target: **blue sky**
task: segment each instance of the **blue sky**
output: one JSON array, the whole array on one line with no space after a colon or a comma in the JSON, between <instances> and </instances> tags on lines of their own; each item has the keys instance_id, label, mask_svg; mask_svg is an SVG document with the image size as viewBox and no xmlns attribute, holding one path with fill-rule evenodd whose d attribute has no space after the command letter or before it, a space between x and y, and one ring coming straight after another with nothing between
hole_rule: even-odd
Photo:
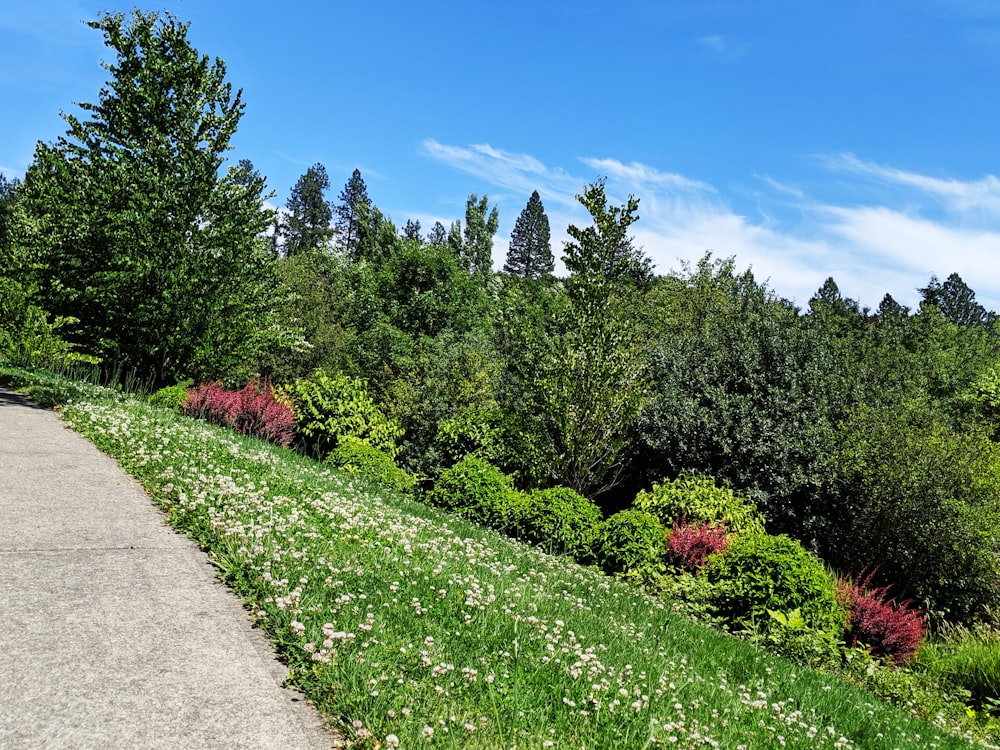
<instances>
[{"instance_id":1,"label":"blue sky","mask_svg":"<svg viewBox=\"0 0 1000 750\"><path fill-rule=\"evenodd\" d=\"M631 192L641 200L635 237L663 274L710 251L717 257L729 257L802 307L827 276L834 276L843 293L875 308L885 292L912 306L931 276L958 272L987 307L1000 310L1000 3L984 0L898 0L822 2L677 0L450 2L259 2L255 0L162 0L139 8L170 11L191 25L189 38L200 52L226 61L229 81L243 90L247 108L229 159L251 158L283 206L294 182L314 162L327 166L334 200L355 167L361 169L371 199L400 226L415 218L424 228L462 218L468 194L488 195L501 217L494 259L502 264L510 231L532 190L538 189L550 219L557 257L569 222L584 226L588 218L573 198L589 181L607 176L609 194L621 204ZM0 170L9 178L23 175L38 140L51 141L66 130L58 112L95 99L106 75L98 60L109 57L99 33L82 24L107 9L129 11L133 4L107 0L0 0Z\"/></svg>"}]
</instances>

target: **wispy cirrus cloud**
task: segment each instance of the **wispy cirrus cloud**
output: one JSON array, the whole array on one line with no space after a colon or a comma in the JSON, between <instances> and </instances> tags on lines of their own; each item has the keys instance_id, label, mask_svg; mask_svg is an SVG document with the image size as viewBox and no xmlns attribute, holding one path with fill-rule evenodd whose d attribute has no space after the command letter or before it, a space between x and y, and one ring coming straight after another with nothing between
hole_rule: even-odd
<instances>
[{"instance_id":1,"label":"wispy cirrus cloud","mask_svg":"<svg viewBox=\"0 0 1000 750\"><path fill-rule=\"evenodd\" d=\"M575 176L565 168L549 166L529 155L512 154L489 146L455 147L428 141L424 146L425 155L479 177L490 184L527 194L534 188L542 193L553 229L554 252L566 238L561 228L590 220L574 198L583 184L606 175L609 199L622 203L629 193L640 197L640 221L632 227L637 241L663 274L710 251L717 257L735 256L739 268L749 267L778 293L803 307L827 277L833 276L844 294L874 308L887 292L903 304L916 305L918 287L925 286L932 273L942 278L957 271L989 308L1000 309L1000 179L991 175L970 181L930 176L862 160L845 154L820 159L821 177L836 173L856 181L863 203L811 198L805 189L786 185L770 177L757 178L766 189L757 197L764 207L754 219L737 212L722 191L708 183L637 162L626 163L613 158L581 157L578 162L592 171L589 177Z\"/></svg>"},{"instance_id":2,"label":"wispy cirrus cloud","mask_svg":"<svg viewBox=\"0 0 1000 750\"><path fill-rule=\"evenodd\" d=\"M696 40L699 45L722 57L731 57L736 58L744 56L748 51L748 45L744 42L738 40L729 35L719 34L700 36Z\"/></svg>"},{"instance_id":3,"label":"wispy cirrus cloud","mask_svg":"<svg viewBox=\"0 0 1000 750\"><path fill-rule=\"evenodd\" d=\"M584 184L560 168L549 167L533 156L513 153L494 148L486 143L462 147L442 144L433 139L425 139L421 145L421 152L426 156L460 170L471 174L499 187L529 195L536 188L544 199L570 205L574 203L574 196Z\"/></svg>"},{"instance_id":4,"label":"wispy cirrus cloud","mask_svg":"<svg viewBox=\"0 0 1000 750\"><path fill-rule=\"evenodd\" d=\"M825 161L830 169L870 178L885 185L912 189L919 195L942 202L948 210L957 214L983 214L995 220L1000 217L1000 179L992 175L987 175L977 180L965 181L952 178L939 178L861 160L851 154L841 154L834 157L827 157Z\"/></svg>"}]
</instances>

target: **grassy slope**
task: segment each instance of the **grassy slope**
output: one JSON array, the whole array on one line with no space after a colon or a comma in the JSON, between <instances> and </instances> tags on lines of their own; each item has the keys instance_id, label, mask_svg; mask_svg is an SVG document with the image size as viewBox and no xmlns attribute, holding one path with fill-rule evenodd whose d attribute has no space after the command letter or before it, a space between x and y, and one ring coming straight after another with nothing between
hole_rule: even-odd
<instances>
[{"instance_id":1,"label":"grassy slope","mask_svg":"<svg viewBox=\"0 0 1000 750\"><path fill-rule=\"evenodd\" d=\"M762 748L768 747L967 748L968 742L918 721L867 694L673 614L662 603L601 574L543 554L399 496L379 492L290 453L118 397L67 405L64 417L142 482L176 527L195 537L208 549L222 576L244 597L289 664L293 678L355 747L485 747L636 748L660 743L683 747Z\"/></svg>"}]
</instances>

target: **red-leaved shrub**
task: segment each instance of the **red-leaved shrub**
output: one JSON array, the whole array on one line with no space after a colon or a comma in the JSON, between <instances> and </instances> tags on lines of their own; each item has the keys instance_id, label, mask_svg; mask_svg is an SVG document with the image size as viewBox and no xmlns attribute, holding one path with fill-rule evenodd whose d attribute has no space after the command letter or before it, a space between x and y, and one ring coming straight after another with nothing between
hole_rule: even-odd
<instances>
[{"instance_id":1,"label":"red-leaved shrub","mask_svg":"<svg viewBox=\"0 0 1000 750\"><path fill-rule=\"evenodd\" d=\"M276 399L274 393L269 384L252 381L238 391L227 391L218 382L204 383L188 391L187 399L182 405L182 411L189 416L202 418L214 424L223 425L243 434L264 439L285 447L292 441L295 421L294 411L290 405Z\"/></svg>"},{"instance_id":2,"label":"red-leaved shrub","mask_svg":"<svg viewBox=\"0 0 1000 750\"><path fill-rule=\"evenodd\" d=\"M729 534L723 526L706 523L700 525L690 524L685 520L679 523L675 521L674 527L669 536L667 557L668 563L693 573L697 572L705 563L710 554L724 550L730 539Z\"/></svg>"},{"instance_id":3,"label":"red-leaved shrub","mask_svg":"<svg viewBox=\"0 0 1000 750\"><path fill-rule=\"evenodd\" d=\"M913 657L919 648L925 633L923 613L911 607L912 601L898 602L886 597L890 586L874 587L869 586L874 570L855 579L841 579L838 583L838 589L841 600L849 608L849 627L845 640L848 646L867 646L873 656L887 659L898 665L904 663Z\"/></svg>"}]
</instances>

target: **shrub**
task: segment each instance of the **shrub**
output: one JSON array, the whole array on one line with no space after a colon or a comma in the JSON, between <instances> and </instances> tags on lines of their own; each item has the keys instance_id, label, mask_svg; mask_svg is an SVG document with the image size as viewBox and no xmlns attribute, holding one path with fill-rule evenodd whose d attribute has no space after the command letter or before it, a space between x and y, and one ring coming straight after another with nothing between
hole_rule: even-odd
<instances>
[{"instance_id":1,"label":"shrub","mask_svg":"<svg viewBox=\"0 0 1000 750\"><path fill-rule=\"evenodd\" d=\"M591 501L566 487L555 487L530 492L520 507L516 521L518 534L523 540L536 544L551 554L570 554L583 563L592 560L597 536L602 520L601 510Z\"/></svg>"},{"instance_id":2,"label":"shrub","mask_svg":"<svg viewBox=\"0 0 1000 750\"><path fill-rule=\"evenodd\" d=\"M603 568L610 573L618 573L651 584L665 572L664 559L666 551L666 531L657 518L642 510L628 509L614 514L604 521L599 531L598 546L598 559Z\"/></svg>"},{"instance_id":3,"label":"shrub","mask_svg":"<svg viewBox=\"0 0 1000 750\"><path fill-rule=\"evenodd\" d=\"M188 397L188 392L194 381L188 380L174 385L161 388L149 396L147 400L152 405L175 411L181 411L183 405L186 401Z\"/></svg>"},{"instance_id":4,"label":"shrub","mask_svg":"<svg viewBox=\"0 0 1000 750\"><path fill-rule=\"evenodd\" d=\"M190 416L203 418L212 423L228 427L239 433L267 440L284 447L292 441L295 416L291 407L276 397L269 385L251 381L240 391L227 391L218 382L206 383L188 391L187 399L182 406L182 412Z\"/></svg>"},{"instance_id":5,"label":"shrub","mask_svg":"<svg viewBox=\"0 0 1000 750\"><path fill-rule=\"evenodd\" d=\"M336 447L341 439L348 436L357 438L395 458L397 451L396 441L402 434L402 430L381 412L366 390L362 381L342 374L329 375L324 370L316 370L310 378L298 380L285 390L291 400L298 416L296 430L301 450L316 457L325 457Z\"/></svg>"},{"instance_id":6,"label":"shrub","mask_svg":"<svg viewBox=\"0 0 1000 750\"><path fill-rule=\"evenodd\" d=\"M664 526L671 527L675 522L702 523L725 526L733 531L762 532L764 528L763 520L755 505L748 499L737 494L727 487L719 487L713 478L682 472L676 479L654 484L650 491L639 491L633 504L636 509L645 511L657 517Z\"/></svg>"},{"instance_id":7,"label":"shrub","mask_svg":"<svg viewBox=\"0 0 1000 750\"><path fill-rule=\"evenodd\" d=\"M848 607L849 623L845 641L849 647L866 646L873 656L887 659L898 665L910 660L919 648L925 632L923 614L910 607L910 601L896 602L886 598L889 586L869 588L872 573L855 580L846 579L837 582L841 601Z\"/></svg>"},{"instance_id":8,"label":"shrub","mask_svg":"<svg viewBox=\"0 0 1000 750\"><path fill-rule=\"evenodd\" d=\"M1000 699L1000 643L995 634L964 631L948 635L944 641L927 644L918 653L916 662L925 672L946 685L968 692L973 705L988 708L995 711Z\"/></svg>"},{"instance_id":9,"label":"shrub","mask_svg":"<svg viewBox=\"0 0 1000 750\"><path fill-rule=\"evenodd\" d=\"M329 454L326 461L346 472L358 475L366 480L397 491L407 493L413 490L415 478L397 466L391 456L354 436L346 436L341 439L335 449Z\"/></svg>"},{"instance_id":10,"label":"shrub","mask_svg":"<svg viewBox=\"0 0 1000 750\"><path fill-rule=\"evenodd\" d=\"M475 522L505 533L511 531L522 500L520 493L515 490L509 477L482 459L468 456L441 473L426 497L429 504L455 512Z\"/></svg>"},{"instance_id":11,"label":"shrub","mask_svg":"<svg viewBox=\"0 0 1000 750\"><path fill-rule=\"evenodd\" d=\"M1000 523L1000 444L993 442L987 432L967 421L957 427L952 416L927 401L913 400L889 408L858 407L839 427L838 451L834 455L837 485L835 519L823 541L823 557L838 568L877 567L876 583L896 583L923 607L933 622L971 623L988 616L989 610L1000 608L1000 535L994 533Z\"/></svg>"},{"instance_id":12,"label":"shrub","mask_svg":"<svg viewBox=\"0 0 1000 750\"><path fill-rule=\"evenodd\" d=\"M804 626L840 635L846 627L846 611L839 599L836 579L825 568L818 558L789 537L747 533L736 535L723 553L710 556L703 572L712 584L712 605L716 614L739 629L766 631L771 621L769 610L784 612L799 610Z\"/></svg>"},{"instance_id":13,"label":"shrub","mask_svg":"<svg viewBox=\"0 0 1000 750\"><path fill-rule=\"evenodd\" d=\"M730 536L724 527L706 522L702 524L690 524L685 521L679 523L675 520L673 530L669 533L667 555L667 563L687 572L696 573L704 566L709 555L724 550L729 542Z\"/></svg>"},{"instance_id":14,"label":"shrub","mask_svg":"<svg viewBox=\"0 0 1000 750\"><path fill-rule=\"evenodd\" d=\"M503 454L503 431L500 426L500 414L472 409L440 422L434 440L435 449L443 465L452 465L468 455L474 455L488 461L497 462Z\"/></svg>"}]
</instances>

